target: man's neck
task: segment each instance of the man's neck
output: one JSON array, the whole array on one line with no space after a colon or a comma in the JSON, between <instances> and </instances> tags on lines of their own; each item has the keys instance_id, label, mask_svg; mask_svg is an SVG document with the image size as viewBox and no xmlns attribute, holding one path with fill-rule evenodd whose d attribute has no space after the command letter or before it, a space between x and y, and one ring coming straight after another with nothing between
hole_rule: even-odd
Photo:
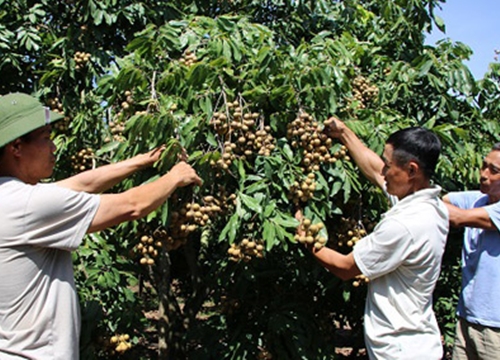
<instances>
[{"instance_id":1,"label":"man's neck","mask_svg":"<svg viewBox=\"0 0 500 360\"><path fill-rule=\"evenodd\" d=\"M412 195L418 191L431 188L433 186L432 185L429 180L422 180L424 181L416 182L409 188L409 191L402 197L398 199L401 200L407 197L408 196Z\"/></svg>"},{"instance_id":2,"label":"man's neck","mask_svg":"<svg viewBox=\"0 0 500 360\"><path fill-rule=\"evenodd\" d=\"M488 203L491 204L497 203L500 199L500 196L496 196L488 194Z\"/></svg>"}]
</instances>

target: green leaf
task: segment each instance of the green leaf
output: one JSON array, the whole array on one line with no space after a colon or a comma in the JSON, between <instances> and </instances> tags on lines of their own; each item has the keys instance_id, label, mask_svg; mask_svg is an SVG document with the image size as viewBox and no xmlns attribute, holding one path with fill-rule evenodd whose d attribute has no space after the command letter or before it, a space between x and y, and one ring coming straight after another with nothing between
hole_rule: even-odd
<instances>
[{"instance_id":1,"label":"green leaf","mask_svg":"<svg viewBox=\"0 0 500 360\"><path fill-rule=\"evenodd\" d=\"M233 163L236 163L238 170L239 175L241 179L245 179L246 177L246 173L245 168L243 164L243 161L239 160L238 160Z\"/></svg>"},{"instance_id":2,"label":"green leaf","mask_svg":"<svg viewBox=\"0 0 500 360\"><path fill-rule=\"evenodd\" d=\"M241 47L242 47L241 45L236 43L230 39L228 42L231 47L234 61L238 62L241 61L243 55L242 54Z\"/></svg>"},{"instance_id":3,"label":"green leaf","mask_svg":"<svg viewBox=\"0 0 500 360\"><path fill-rule=\"evenodd\" d=\"M100 274L99 274L97 278L97 282L98 286L102 288L106 288L107 281L106 283L106 278L102 273Z\"/></svg>"},{"instance_id":4,"label":"green leaf","mask_svg":"<svg viewBox=\"0 0 500 360\"><path fill-rule=\"evenodd\" d=\"M156 218L157 214L156 211L153 211L147 215L146 218L147 222L149 222L153 219Z\"/></svg>"},{"instance_id":5,"label":"green leaf","mask_svg":"<svg viewBox=\"0 0 500 360\"><path fill-rule=\"evenodd\" d=\"M267 218L273 213L276 208L276 204L277 203L273 202L269 204L264 208L264 217Z\"/></svg>"},{"instance_id":6,"label":"green leaf","mask_svg":"<svg viewBox=\"0 0 500 360\"><path fill-rule=\"evenodd\" d=\"M272 219L275 223L280 225L286 228L297 228L299 224L299 221L292 216L281 213L280 215Z\"/></svg>"},{"instance_id":7,"label":"green leaf","mask_svg":"<svg viewBox=\"0 0 500 360\"><path fill-rule=\"evenodd\" d=\"M169 202L166 202L161 208L161 219L160 217L161 223L163 226L167 225L169 213L170 211L169 212L170 205L169 207Z\"/></svg>"},{"instance_id":8,"label":"green leaf","mask_svg":"<svg viewBox=\"0 0 500 360\"><path fill-rule=\"evenodd\" d=\"M282 148L283 154L285 155L285 159L289 162L293 162L294 158L294 155L293 151L288 143L285 143Z\"/></svg>"},{"instance_id":9,"label":"green leaf","mask_svg":"<svg viewBox=\"0 0 500 360\"><path fill-rule=\"evenodd\" d=\"M222 230L219 236L219 242L222 242L226 240L231 244L233 243L236 237L237 229L239 226L239 217L236 213L231 216L229 220L225 226Z\"/></svg>"},{"instance_id":10,"label":"green leaf","mask_svg":"<svg viewBox=\"0 0 500 360\"><path fill-rule=\"evenodd\" d=\"M343 291L343 296L344 302L349 303L351 297L351 293L348 291Z\"/></svg>"},{"instance_id":11,"label":"green leaf","mask_svg":"<svg viewBox=\"0 0 500 360\"><path fill-rule=\"evenodd\" d=\"M221 16L217 18L217 24L220 29L226 32L230 33L234 31L236 27L236 25L231 19L226 16Z\"/></svg>"},{"instance_id":12,"label":"green leaf","mask_svg":"<svg viewBox=\"0 0 500 360\"><path fill-rule=\"evenodd\" d=\"M329 194L331 196L335 196L339 191L342 188L343 184L341 181L335 181L333 184Z\"/></svg>"},{"instance_id":13,"label":"green leaf","mask_svg":"<svg viewBox=\"0 0 500 360\"><path fill-rule=\"evenodd\" d=\"M428 60L421 64L419 66L420 70L419 71L419 76L421 77L427 75L429 71L433 65L433 61L432 60Z\"/></svg>"},{"instance_id":14,"label":"green leaf","mask_svg":"<svg viewBox=\"0 0 500 360\"><path fill-rule=\"evenodd\" d=\"M441 32L446 33L446 29L445 24L442 18L437 15L435 14L437 13L433 13L433 19L436 25Z\"/></svg>"},{"instance_id":15,"label":"green leaf","mask_svg":"<svg viewBox=\"0 0 500 360\"><path fill-rule=\"evenodd\" d=\"M230 60L232 59L231 48L229 44L226 40L222 40L222 52L223 56Z\"/></svg>"},{"instance_id":16,"label":"green leaf","mask_svg":"<svg viewBox=\"0 0 500 360\"><path fill-rule=\"evenodd\" d=\"M264 220L263 227L263 231L262 236L263 234L263 239L266 243L266 250L269 251L272 247L273 245L276 241L276 236L275 225L269 221L268 220Z\"/></svg>"},{"instance_id":17,"label":"green leaf","mask_svg":"<svg viewBox=\"0 0 500 360\"><path fill-rule=\"evenodd\" d=\"M249 195L253 194L269 187L266 181L262 180L261 180L245 188L245 193Z\"/></svg>"},{"instance_id":18,"label":"green leaf","mask_svg":"<svg viewBox=\"0 0 500 360\"><path fill-rule=\"evenodd\" d=\"M212 103L212 99L208 96L201 99L200 98L199 105L201 109L202 109L205 114L211 114L213 111Z\"/></svg>"},{"instance_id":19,"label":"green leaf","mask_svg":"<svg viewBox=\"0 0 500 360\"><path fill-rule=\"evenodd\" d=\"M263 213L262 212L262 207L259 203L255 197L251 197L247 195L240 192L238 195L238 197L245 206L251 210L259 214Z\"/></svg>"}]
</instances>

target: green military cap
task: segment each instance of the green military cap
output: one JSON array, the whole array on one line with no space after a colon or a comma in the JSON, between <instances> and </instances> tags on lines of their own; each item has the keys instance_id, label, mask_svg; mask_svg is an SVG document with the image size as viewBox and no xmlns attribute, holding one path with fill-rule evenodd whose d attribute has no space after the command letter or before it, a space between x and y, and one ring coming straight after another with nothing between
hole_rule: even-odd
<instances>
[{"instance_id":1,"label":"green military cap","mask_svg":"<svg viewBox=\"0 0 500 360\"><path fill-rule=\"evenodd\" d=\"M0 148L12 141L32 131L63 118L63 115L53 112L49 108L44 106L35 98L29 95L22 93L12 93L0 97Z\"/></svg>"}]
</instances>

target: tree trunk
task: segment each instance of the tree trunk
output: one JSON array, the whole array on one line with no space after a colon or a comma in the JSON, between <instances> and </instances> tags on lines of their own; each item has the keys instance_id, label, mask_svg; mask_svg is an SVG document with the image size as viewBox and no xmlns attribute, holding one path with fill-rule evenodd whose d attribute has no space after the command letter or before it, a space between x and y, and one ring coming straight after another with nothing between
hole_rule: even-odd
<instances>
[{"instance_id":1,"label":"tree trunk","mask_svg":"<svg viewBox=\"0 0 500 360\"><path fill-rule=\"evenodd\" d=\"M182 319L182 312L171 286L171 264L169 254L165 251L163 256L160 258L156 275L156 281L159 300L158 340L158 360L181 360L185 358L185 350L182 341L182 336L185 331Z\"/></svg>"}]
</instances>

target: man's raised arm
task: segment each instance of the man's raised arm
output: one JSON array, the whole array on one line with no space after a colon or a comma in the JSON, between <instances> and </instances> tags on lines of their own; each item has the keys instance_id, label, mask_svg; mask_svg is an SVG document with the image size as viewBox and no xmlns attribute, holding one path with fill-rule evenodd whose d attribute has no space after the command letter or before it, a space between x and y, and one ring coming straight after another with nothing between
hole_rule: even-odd
<instances>
[{"instance_id":1,"label":"man's raised arm","mask_svg":"<svg viewBox=\"0 0 500 360\"><path fill-rule=\"evenodd\" d=\"M324 122L325 127L324 132L330 137L339 139L347 148L351 156L366 178L378 187L383 188L384 184L384 179L382 175L382 170L384 166L383 160L374 152L370 149L358 138L354 132L350 129L340 120L334 117L331 117Z\"/></svg>"}]
</instances>

